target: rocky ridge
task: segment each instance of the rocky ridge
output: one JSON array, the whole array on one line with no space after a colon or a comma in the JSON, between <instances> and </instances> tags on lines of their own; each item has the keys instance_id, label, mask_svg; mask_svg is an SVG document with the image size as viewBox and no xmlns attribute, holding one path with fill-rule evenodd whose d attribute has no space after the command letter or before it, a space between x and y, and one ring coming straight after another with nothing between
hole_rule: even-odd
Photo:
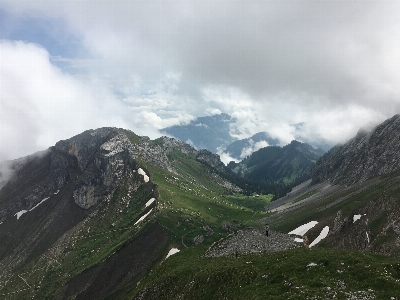
<instances>
[{"instance_id":1,"label":"rocky ridge","mask_svg":"<svg viewBox=\"0 0 400 300\"><path fill-rule=\"evenodd\" d=\"M312 179L313 183L317 183L325 181L329 181L333 184L342 184L349 185L364 182L368 179L383 174L388 174L396 170L400 169L399 148L400 150L400 115L395 115L374 128L371 132L360 130L356 136L343 145L338 145L333 148L318 160L312 173Z\"/></svg>"},{"instance_id":2,"label":"rocky ridge","mask_svg":"<svg viewBox=\"0 0 400 300\"><path fill-rule=\"evenodd\" d=\"M162 168L177 174L168 156L173 151L179 151L185 154L192 154L196 156L197 160L207 164L221 172L231 172L222 163L217 155L205 150L197 150L182 141L167 137L162 137L152 142L148 137L140 137L128 130L113 128L101 128L94 130L89 130L67 140L60 141L54 146L40 154L8 163L15 170L21 170L25 168L22 172L15 172L4 187L0 191L0 222L22 210L29 210L45 198L55 194L69 182L73 182L73 199L78 206L84 209L89 209L103 201L106 197L110 197L121 179L130 176L140 168L144 169L137 161L142 161ZM241 190L226 181L223 186L236 191ZM27 185L22 189L15 185L22 181ZM220 181L224 182L219 175L214 174ZM147 169L142 172L147 173Z\"/></svg>"}]
</instances>

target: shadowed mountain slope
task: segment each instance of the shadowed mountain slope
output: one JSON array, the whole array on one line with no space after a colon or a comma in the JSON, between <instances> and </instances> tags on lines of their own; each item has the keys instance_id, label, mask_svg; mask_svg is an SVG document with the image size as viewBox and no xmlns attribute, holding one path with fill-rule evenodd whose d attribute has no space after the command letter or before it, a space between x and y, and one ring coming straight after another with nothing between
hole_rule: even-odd
<instances>
[{"instance_id":1,"label":"shadowed mountain slope","mask_svg":"<svg viewBox=\"0 0 400 300\"><path fill-rule=\"evenodd\" d=\"M239 175L249 180L259 182L270 182L286 184L290 184L297 181L301 182L309 178L311 169L314 167L315 162L323 153L323 151L319 149L315 149L309 145L295 141L292 141L290 144L284 147L272 146L263 148L253 153L248 157L239 163L232 162L227 166Z\"/></svg>"},{"instance_id":2,"label":"shadowed mountain slope","mask_svg":"<svg viewBox=\"0 0 400 300\"><path fill-rule=\"evenodd\" d=\"M400 116L396 115L377 126L371 132L359 131L357 135L346 143L342 145L338 145L333 148L320 159L316 164L312 174L312 179L314 183L322 182L328 180L334 184L351 184L363 182L377 175L388 174L400 168Z\"/></svg>"}]
</instances>

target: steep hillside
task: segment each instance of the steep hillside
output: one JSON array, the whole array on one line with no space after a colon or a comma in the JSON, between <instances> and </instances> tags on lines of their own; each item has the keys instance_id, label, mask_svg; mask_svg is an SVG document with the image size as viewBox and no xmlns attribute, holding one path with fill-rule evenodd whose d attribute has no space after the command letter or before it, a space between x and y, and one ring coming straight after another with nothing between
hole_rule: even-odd
<instances>
[{"instance_id":1,"label":"steep hillside","mask_svg":"<svg viewBox=\"0 0 400 300\"><path fill-rule=\"evenodd\" d=\"M312 174L313 183L323 182L328 180L334 184L351 184L363 182L372 177L383 174L388 174L396 170L400 169L400 116L396 115L376 127L370 132L361 131L352 139L343 145L335 146L318 161Z\"/></svg>"},{"instance_id":2,"label":"steep hillside","mask_svg":"<svg viewBox=\"0 0 400 300\"><path fill-rule=\"evenodd\" d=\"M61 141L46 151L33 156L8 163L9 169L15 171L0 190L0 297L8 299L46 298L69 299L89 299L119 298L134 287L139 280L156 264L164 258L171 247L182 248L201 243L209 244L246 224L250 225L265 214L263 206L254 207L226 196L235 193L239 196L242 189L228 180L233 174L219 160L218 156L208 151L199 151L180 141L165 137L152 141L146 137L141 137L126 129L104 128L85 132L68 140Z\"/></svg>"},{"instance_id":3,"label":"steep hillside","mask_svg":"<svg viewBox=\"0 0 400 300\"><path fill-rule=\"evenodd\" d=\"M315 149L309 145L295 141L292 141L289 145L282 147L272 146L263 148L255 152L239 163L232 162L227 166L239 175L249 180L259 182L268 182L281 183L286 185L297 181L301 182L309 178L311 169L314 167L315 162L323 153L323 151L319 149Z\"/></svg>"}]
</instances>

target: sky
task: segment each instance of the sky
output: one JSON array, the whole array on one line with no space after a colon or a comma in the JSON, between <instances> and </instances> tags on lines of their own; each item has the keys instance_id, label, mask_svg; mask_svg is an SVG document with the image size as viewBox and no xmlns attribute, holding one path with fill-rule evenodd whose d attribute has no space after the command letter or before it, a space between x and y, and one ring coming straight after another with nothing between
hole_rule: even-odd
<instances>
[{"instance_id":1,"label":"sky","mask_svg":"<svg viewBox=\"0 0 400 300\"><path fill-rule=\"evenodd\" d=\"M290 142L294 137L294 124L304 123L300 137L307 142L327 141L334 144L344 142L356 134L360 128L369 128L400 112L400 1L283 1L219 0L189 1L150 0L142 1L92 1L86 0L38 1L0 0L0 161L17 158L50 147L60 140L69 138L86 130L105 126L122 127L152 138L160 136L158 129L179 124L186 124L195 118L223 112L237 118L230 131L235 138L245 138L264 130L284 142Z\"/></svg>"}]
</instances>

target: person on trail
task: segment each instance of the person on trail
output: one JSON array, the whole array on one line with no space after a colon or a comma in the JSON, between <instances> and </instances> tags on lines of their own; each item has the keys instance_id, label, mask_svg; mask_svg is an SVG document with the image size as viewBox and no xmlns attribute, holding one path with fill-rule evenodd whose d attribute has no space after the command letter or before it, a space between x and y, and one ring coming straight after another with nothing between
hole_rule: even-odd
<instances>
[{"instance_id":1,"label":"person on trail","mask_svg":"<svg viewBox=\"0 0 400 300\"><path fill-rule=\"evenodd\" d=\"M303 236L303 242L305 247L308 248L309 248L309 240L307 236Z\"/></svg>"},{"instance_id":2,"label":"person on trail","mask_svg":"<svg viewBox=\"0 0 400 300\"><path fill-rule=\"evenodd\" d=\"M269 234L269 226L267 223L265 226L265 230L266 232L265 234L268 238Z\"/></svg>"}]
</instances>

